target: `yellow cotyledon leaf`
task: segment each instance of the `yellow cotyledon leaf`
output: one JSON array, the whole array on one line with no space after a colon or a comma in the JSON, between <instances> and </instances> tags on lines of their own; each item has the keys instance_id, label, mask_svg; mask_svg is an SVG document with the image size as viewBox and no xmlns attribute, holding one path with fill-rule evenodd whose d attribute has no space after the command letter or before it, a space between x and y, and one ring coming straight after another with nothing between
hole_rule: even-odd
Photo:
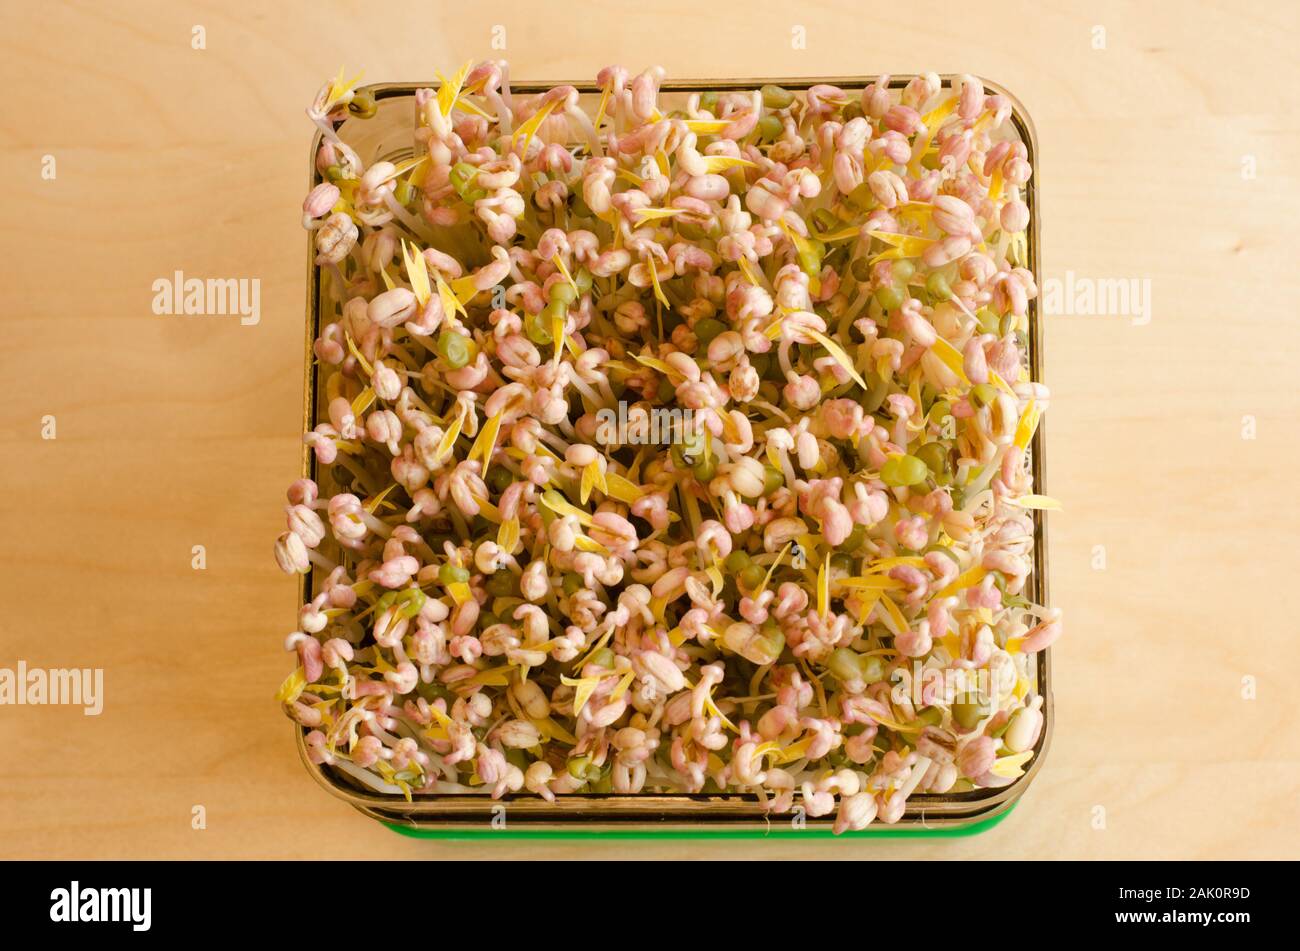
<instances>
[{"instance_id":1,"label":"yellow cotyledon leaf","mask_svg":"<svg viewBox=\"0 0 1300 951\"><path fill-rule=\"evenodd\" d=\"M891 598L885 596L881 599L893 623L897 626L896 634L900 634L908 630L909 626L899 607Z\"/></svg>"},{"instance_id":2,"label":"yellow cotyledon leaf","mask_svg":"<svg viewBox=\"0 0 1300 951\"><path fill-rule=\"evenodd\" d=\"M731 124L731 120L717 119L688 119L683 122L689 130L698 134L716 134L721 132Z\"/></svg>"},{"instance_id":3,"label":"yellow cotyledon leaf","mask_svg":"<svg viewBox=\"0 0 1300 951\"><path fill-rule=\"evenodd\" d=\"M304 692L307 682L304 668L300 665L285 679L276 694L276 699L283 703L293 703Z\"/></svg>"},{"instance_id":4,"label":"yellow cotyledon leaf","mask_svg":"<svg viewBox=\"0 0 1300 951\"><path fill-rule=\"evenodd\" d=\"M626 692L636 675L634 670L628 670L621 678L610 695L611 700L616 701L620 699Z\"/></svg>"},{"instance_id":5,"label":"yellow cotyledon leaf","mask_svg":"<svg viewBox=\"0 0 1300 951\"><path fill-rule=\"evenodd\" d=\"M557 491L553 489L547 489L540 497L541 503L558 514L574 516L583 525L589 527L594 523L592 515L588 512L575 506L566 499Z\"/></svg>"},{"instance_id":6,"label":"yellow cotyledon leaf","mask_svg":"<svg viewBox=\"0 0 1300 951\"><path fill-rule=\"evenodd\" d=\"M675 387L685 380L682 374L664 361L657 358L645 356L638 354L633 354L633 359L642 364L664 374Z\"/></svg>"},{"instance_id":7,"label":"yellow cotyledon leaf","mask_svg":"<svg viewBox=\"0 0 1300 951\"><path fill-rule=\"evenodd\" d=\"M519 542L520 534L520 525L517 518L510 518L502 521L498 530L496 545L507 554L513 554Z\"/></svg>"},{"instance_id":8,"label":"yellow cotyledon leaf","mask_svg":"<svg viewBox=\"0 0 1300 951\"><path fill-rule=\"evenodd\" d=\"M1016 779L1024 775L1023 767L1034 755L1033 749L997 759L989 771L1001 778Z\"/></svg>"},{"instance_id":9,"label":"yellow cotyledon leaf","mask_svg":"<svg viewBox=\"0 0 1300 951\"><path fill-rule=\"evenodd\" d=\"M958 104L959 100L958 96L953 96L921 117L921 122L926 128L926 134L914 149L914 154L909 164L909 171L913 177L919 176L921 169L921 160L933 142L942 123L951 114Z\"/></svg>"},{"instance_id":10,"label":"yellow cotyledon leaf","mask_svg":"<svg viewBox=\"0 0 1300 951\"><path fill-rule=\"evenodd\" d=\"M563 278L576 293L579 292L579 288L560 255L557 251L552 257L552 261L560 272Z\"/></svg>"},{"instance_id":11,"label":"yellow cotyledon leaf","mask_svg":"<svg viewBox=\"0 0 1300 951\"><path fill-rule=\"evenodd\" d=\"M447 429L435 450L435 460L440 462L450 454L462 430L468 408L468 403L461 402L459 415L453 424Z\"/></svg>"},{"instance_id":12,"label":"yellow cotyledon leaf","mask_svg":"<svg viewBox=\"0 0 1300 951\"><path fill-rule=\"evenodd\" d=\"M851 577L838 579L835 584L853 589L876 590L898 590L907 586L902 581L882 575L876 575L867 577Z\"/></svg>"},{"instance_id":13,"label":"yellow cotyledon leaf","mask_svg":"<svg viewBox=\"0 0 1300 951\"><path fill-rule=\"evenodd\" d=\"M606 472L605 479L607 487L606 494L625 504L631 505L645 495L638 486L621 475Z\"/></svg>"},{"instance_id":14,"label":"yellow cotyledon leaf","mask_svg":"<svg viewBox=\"0 0 1300 951\"><path fill-rule=\"evenodd\" d=\"M500 666L486 669L480 672L473 677L462 682L480 686L507 686L514 675L513 668L509 666Z\"/></svg>"},{"instance_id":15,"label":"yellow cotyledon leaf","mask_svg":"<svg viewBox=\"0 0 1300 951\"><path fill-rule=\"evenodd\" d=\"M502 422L502 412L496 412L482 427L467 456L465 461L472 461L478 458L482 458L482 469L480 475L486 477L490 459L495 449L496 442Z\"/></svg>"},{"instance_id":16,"label":"yellow cotyledon leaf","mask_svg":"<svg viewBox=\"0 0 1300 951\"><path fill-rule=\"evenodd\" d=\"M437 104L443 117L448 118L456 101L459 96L465 80L472 66L472 61L466 61L459 71L449 80L439 74L439 79L442 80L436 98Z\"/></svg>"},{"instance_id":17,"label":"yellow cotyledon leaf","mask_svg":"<svg viewBox=\"0 0 1300 951\"><path fill-rule=\"evenodd\" d=\"M1054 511L1062 510L1064 505L1058 500L1048 496L1033 494L1028 494L1017 497L1007 499L1008 503L1027 509Z\"/></svg>"},{"instance_id":18,"label":"yellow cotyledon leaf","mask_svg":"<svg viewBox=\"0 0 1300 951\"><path fill-rule=\"evenodd\" d=\"M599 677L592 677L570 678L561 674L561 683L575 688L574 702L574 713L575 717L581 712L603 678Z\"/></svg>"},{"instance_id":19,"label":"yellow cotyledon leaf","mask_svg":"<svg viewBox=\"0 0 1300 951\"><path fill-rule=\"evenodd\" d=\"M368 513L373 514L384 501L389 494L397 487L397 483L392 483L386 488L363 506Z\"/></svg>"},{"instance_id":20,"label":"yellow cotyledon leaf","mask_svg":"<svg viewBox=\"0 0 1300 951\"><path fill-rule=\"evenodd\" d=\"M575 536L574 544L580 551L598 553L607 556L611 554L607 548L588 536L579 534Z\"/></svg>"},{"instance_id":21,"label":"yellow cotyledon leaf","mask_svg":"<svg viewBox=\"0 0 1300 951\"><path fill-rule=\"evenodd\" d=\"M762 287L764 283L748 258L741 256L737 262L738 266L748 281L755 287Z\"/></svg>"},{"instance_id":22,"label":"yellow cotyledon leaf","mask_svg":"<svg viewBox=\"0 0 1300 951\"><path fill-rule=\"evenodd\" d=\"M979 584L988 573L987 569L977 566L962 573L938 593L935 597L942 598L954 596L961 590Z\"/></svg>"},{"instance_id":23,"label":"yellow cotyledon leaf","mask_svg":"<svg viewBox=\"0 0 1300 951\"><path fill-rule=\"evenodd\" d=\"M817 583L817 606L819 618L825 618L829 609L830 593L830 553L828 550L818 570Z\"/></svg>"},{"instance_id":24,"label":"yellow cotyledon leaf","mask_svg":"<svg viewBox=\"0 0 1300 951\"><path fill-rule=\"evenodd\" d=\"M849 226L836 231L820 234L815 234L816 239L824 243L832 243L859 237L861 232L861 226Z\"/></svg>"},{"instance_id":25,"label":"yellow cotyledon leaf","mask_svg":"<svg viewBox=\"0 0 1300 951\"><path fill-rule=\"evenodd\" d=\"M360 417L374 402L376 395L372 387L366 386L351 403L352 414L356 417Z\"/></svg>"},{"instance_id":26,"label":"yellow cotyledon leaf","mask_svg":"<svg viewBox=\"0 0 1300 951\"><path fill-rule=\"evenodd\" d=\"M757 168L756 163L746 159L734 156L716 155L709 155L704 157L704 161L706 168L706 173L713 174L739 167Z\"/></svg>"},{"instance_id":27,"label":"yellow cotyledon leaf","mask_svg":"<svg viewBox=\"0 0 1300 951\"><path fill-rule=\"evenodd\" d=\"M964 371L964 361L961 353L943 337L938 336L931 348L932 352L966 385L970 382Z\"/></svg>"},{"instance_id":28,"label":"yellow cotyledon leaf","mask_svg":"<svg viewBox=\"0 0 1300 951\"><path fill-rule=\"evenodd\" d=\"M476 278L472 275L467 275L455 279L449 284L450 290L460 305L461 312L465 314L464 307L480 292L475 282Z\"/></svg>"},{"instance_id":29,"label":"yellow cotyledon leaf","mask_svg":"<svg viewBox=\"0 0 1300 951\"><path fill-rule=\"evenodd\" d=\"M425 306L431 297L432 292L425 260L423 254L415 246L408 247L408 242L402 241L402 255L412 290L421 306Z\"/></svg>"},{"instance_id":30,"label":"yellow cotyledon leaf","mask_svg":"<svg viewBox=\"0 0 1300 951\"><path fill-rule=\"evenodd\" d=\"M655 297L663 307L668 308L671 306L661 287L657 272L657 267L653 259L646 263L649 269Z\"/></svg>"},{"instance_id":31,"label":"yellow cotyledon leaf","mask_svg":"<svg viewBox=\"0 0 1300 951\"><path fill-rule=\"evenodd\" d=\"M636 222L638 226L650 220L657 220L669 218L684 213L684 209L674 208L667 208L646 207L636 209L633 213L638 220Z\"/></svg>"},{"instance_id":32,"label":"yellow cotyledon leaf","mask_svg":"<svg viewBox=\"0 0 1300 951\"><path fill-rule=\"evenodd\" d=\"M578 741L576 737L555 721L548 718L531 718L530 722L545 736L551 739L556 739L570 746L576 745Z\"/></svg>"},{"instance_id":33,"label":"yellow cotyledon leaf","mask_svg":"<svg viewBox=\"0 0 1300 951\"><path fill-rule=\"evenodd\" d=\"M1041 410L1036 401L1030 399L1020 419L1015 433L1014 442L1018 449L1024 450L1030 443L1036 431L1041 414Z\"/></svg>"},{"instance_id":34,"label":"yellow cotyledon leaf","mask_svg":"<svg viewBox=\"0 0 1300 951\"><path fill-rule=\"evenodd\" d=\"M547 103L517 129L513 135L511 141L512 150L517 147L521 139L523 139L523 148L520 154L526 156L528 148L533 138L558 103L559 99L554 99Z\"/></svg>"},{"instance_id":35,"label":"yellow cotyledon leaf","mask_svg":"<svg viewBox=\"0 0 1300 951\"><path fill-rule=\"evenodd\" d=\"M920 556L897 556L874 560L864 569L864 573L869 575L901 566L907 566L919 568L925 568L924 558Z\"/></svg>"},{"instance_id":36,"label":"yellow cotyledon leaf","mask_svg":"<svg viewBox=\"0 0 1300 951\"><path fill-rule=\"evenodd\" d=\"M800 333L805 333L823 346L842 369L864 390L869 389L865 381L855 367L847 353L836 343L824 334L810 327L800 328Z\"/></svg>"},{"instance_id":37,"label":"yellow cotyledon leaf","mask_svg":"<svg viewBox=\"0 0 1300 951\"><path fill-rule=\"evenodd\" d=\"M436 286L444 312L447 316L459 313L464 316L468 316L458 297L440 275L435 273Z\"/></svg>"},{"instance_id":38,"label":"yellow cotyledon leaf","mask_svg":"<svg viewBox=\"0 0 1300 951\"><path fill-rule=\"evenodd\" d=\"M350 352L356 359L368 376L373 375L373 368L361 353L355 344L349 333L345 332L345 338Z\"/></svg>"}]
</instances>

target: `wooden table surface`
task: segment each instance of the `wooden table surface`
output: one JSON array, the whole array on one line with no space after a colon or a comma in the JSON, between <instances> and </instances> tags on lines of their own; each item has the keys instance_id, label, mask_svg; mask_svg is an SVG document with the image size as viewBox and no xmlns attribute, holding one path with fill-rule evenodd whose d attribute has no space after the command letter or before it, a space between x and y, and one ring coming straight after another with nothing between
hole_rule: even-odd
<instances>
[{"instance_id":1,"label":"wooden table surface","mask_svg":"<svg viewBox=\"0 0 1300 951\"><path fill-rule=\"evenodd\" d=\"M0 436L4 539L0 549L0 666L104 668L106 707L98 718L69 707L0 707L0 857L388 857L623 856L625 842L434 844L400 838L320 791L300 766L272 694L291 664L281 641L294 624L295 590L270 557L287 485L297 474L305 270L299 217L311 130L302 108L341 63L373 80L425 80L472 57L508 56L516 79L578 79L611 62L665 65L670 76L839 75L927 70L978 73L1016 92L1038 125L1046 278L1150 279L1151 320L1053 315L1047 322L1049 489L1067 508L1050 516L1052 588L1068 627L1054 654L1058 720L1050 758L1016 812L993 832L963 840L641 844L636 853L655 857L1296 857L1300 852L1300 718L1297 694L1296 468L1298 435L1300 136L1295 3L1016 4L992 9L921 3L492 3L51 3L6 5L0 43L0 162L4 191ZM261 280L261 321L154 315L152 283L174 273ZM492 51L493 26L504 27L505 53ZM206 829L192 829L193 806L206 809ZM194 545L205 547L206 569L192 568ZM45 416L55 417L56 439L41 438Z\"/></svg>"}]
</instances>

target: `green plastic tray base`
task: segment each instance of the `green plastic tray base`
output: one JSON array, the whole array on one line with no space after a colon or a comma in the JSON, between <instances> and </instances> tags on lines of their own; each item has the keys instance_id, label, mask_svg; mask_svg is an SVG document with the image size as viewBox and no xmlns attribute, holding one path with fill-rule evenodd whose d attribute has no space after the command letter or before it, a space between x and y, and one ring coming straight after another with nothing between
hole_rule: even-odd
<instances>
[{"instance_id":1,"label":"green plastic tray base","mask_svg":"<svg viewBox=\"0 0 1300 951\"><path fill-rule=\"evenodd\" d=\"M999 813L965 826L930 829L892 827L883 825L856 832L846 832L839 836L824 828L798 830L774 828L766 831L750 830L657 830L650 829L602 831L569 830L487 829L426 829L386 822L382 824L400 835L419 839L449 841L479 841L493 839L556 841L588 839L669 841L715 839L720 840L906 838L957 838L980 834L1001 823L1015 808L1014 804Z\"/></svg>"}]
</instances>

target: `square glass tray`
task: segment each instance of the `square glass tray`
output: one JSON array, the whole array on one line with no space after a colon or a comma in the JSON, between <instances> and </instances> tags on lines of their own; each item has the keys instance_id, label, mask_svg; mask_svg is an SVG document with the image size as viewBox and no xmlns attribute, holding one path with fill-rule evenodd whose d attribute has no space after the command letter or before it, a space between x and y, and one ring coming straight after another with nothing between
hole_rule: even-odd
<instances>
[{"instance_id":1,"label":"square glass tray","mask_svg":"<svg viewBox=\"0 0 1300 951\"><path fill-rule=\"evenodd\" d=\"M786 817L767 818L755 796L742 794L568 794L551 803L526 793L493 800L486 794L416 794L410 802L364 789L340 772L309 762L304 729L295 726L296 744L305 767L325 790L404 835L444 839L507 838L555 839L597 835L622 838L829 838L832 817L807 820L806 827L795 830ZM1044 762L1054 723L1049 649L1036 653L1032 686L1043 698L1044 727L1025 774L1007 787L943 794L917 794L909 798L904 818L892 825L874 823L862 832L846 832L840 838L973 835L997 824L1013 809ZM416 89L438 87L436 82L420 83L382 83L359 87L376 97L377 113L368 119L347 118L337 131L367 166L379 160L398 162L411 156ZM319 332L322 307L321 269L313 263L315 248L308 235L303 432L328 418L312 347ZM1041 287L1039 244L1038 151L1034 125L1018 100L1002 88L983 79L987 93L1004 95L1012 106L1008 135L1024 143L1034 173L1023 189L1030 213L1026 264ZM671 110L695 92L749 90L771 83L794 91L825 82L855 94L875 80L870 76L798 79L670 80L662 83L660 102ZM1049 605L1045 513L1034 509L1034 566L1026 584L1033 602ZM1042 380L1042 317L1039 298L1028 302L1028 367L1031 380ZM1028 449L1036 493L1045 491L1045 423L1040 423ZM318 466L313 453L303 447L302 474L322 485L322 495L334 490L326 467ZM313 598L323 573L314 569L302 579L301 601ZM561 83L511 82L512 94L536 94ZM585 100L593 105L602 90L592 82L571 82ZM321 181L314 162L321 135L316 133L309 157L309 189ZM890 88L903 88L914 76L892 76ZM509 822L493 824L506 802ZM954 77L944 75L945 88Z\"/></svg>"}]
</instances>

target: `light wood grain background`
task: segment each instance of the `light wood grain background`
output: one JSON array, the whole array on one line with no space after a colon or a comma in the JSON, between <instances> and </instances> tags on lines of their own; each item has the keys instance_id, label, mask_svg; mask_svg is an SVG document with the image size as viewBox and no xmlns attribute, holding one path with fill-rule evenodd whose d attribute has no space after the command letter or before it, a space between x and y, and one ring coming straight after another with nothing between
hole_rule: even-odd
<instances>
[{"instance_id":1,"label":"light wood grain background","mask_svg":"<svg viewBox=\"0 0 1300 951\"><path fill-rule=\"evenodd\" d=\"M1297 5L1232 2L971 5L752 2L562 3L4 3L0 48L0 180L3 186L0 394L0 665L104 667L107 703L98 719L69 708L0 707L0 857L268 857L621 856L627 843L433 845L397 837L320 791L299 765L272 693L291 664L279 644L294 622L295 590L270 557L286 486L297 474L305 265L299 215L311 129L302 107L342 62L373 80L421 80L491 52L492 25L504 26L515 78L577 79L615 60L635 68L659 62L676 78L970 71L1000 82L1020 96L1039 127L1045 275L1151 279L1153 318L1145 327L1115 316L1048 320L1049 491L1067 504L1051 521L1052 589L1068 625L1055 654L1058 724L1049 760L1018 810L995 831L965 841L638 844L637 853L657 857L1296 857L1300 854L1295 473L1298 429L1300 149ZM178 269L189 275L261 279L261 321L153 316L151 282ZM206 545L207 570L191 570L191 546ZM44 415L57 417L57 440L39 438ZM190 829L193 805L207 808L207 830ZM56 157L57 179L41 180L42 156ZM793 26L806 28L807 50L791 49ZM1256 677L1257 699L1242 700L1242 677ZM206 28L206 50L191 49L193 26ZM1258 438L1242 439L1244 416L1255 417ZM1243 178L1243 157L1253 156L1257 177Z\"/></svg>"}]
</instances>

